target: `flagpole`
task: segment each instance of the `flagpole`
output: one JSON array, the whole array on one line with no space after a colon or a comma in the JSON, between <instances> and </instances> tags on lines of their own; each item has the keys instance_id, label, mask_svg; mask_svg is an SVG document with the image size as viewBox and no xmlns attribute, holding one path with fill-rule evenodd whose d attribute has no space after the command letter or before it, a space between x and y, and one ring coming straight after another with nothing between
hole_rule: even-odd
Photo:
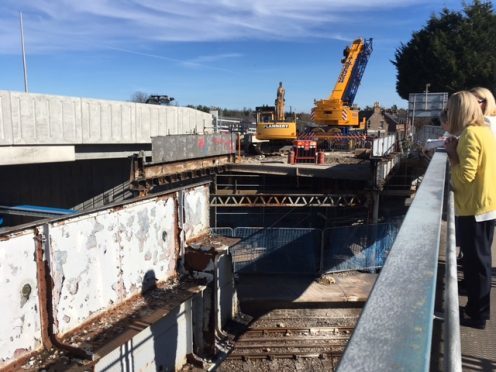
<instances>
[{"instance_id":1,"label":"flagpole","mask_svg":"<svg viewBox=\"0 0 496 372\"><path fill-rule=\"evenodd\" d=\"M24 89L27 94L29 90L28 87L27 68L25 52L24 38L23 25L23 21L22 12L20 12L20 24L21 36L22 56L23 61L24 81Z\"/></svg>"}]
</instances>

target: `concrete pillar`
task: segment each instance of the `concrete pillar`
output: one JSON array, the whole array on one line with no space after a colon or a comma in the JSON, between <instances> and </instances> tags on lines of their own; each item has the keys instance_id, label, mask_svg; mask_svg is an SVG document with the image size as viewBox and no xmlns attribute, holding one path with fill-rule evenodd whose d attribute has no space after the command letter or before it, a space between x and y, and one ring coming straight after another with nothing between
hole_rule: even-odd
<instances>
[{"instance_id":1,"label":"concrete pillar","mask_svg":"<svg viewBox=\"0 0 496 372\"><path fill-rule=\"evenodd\" d=\"M374 190L374 191L371 192L372 196L373 205L372 208L372 224L374 224L378 223L379 207L379 203L380 195L379 191Z\"/></svg>"}]
</instances>

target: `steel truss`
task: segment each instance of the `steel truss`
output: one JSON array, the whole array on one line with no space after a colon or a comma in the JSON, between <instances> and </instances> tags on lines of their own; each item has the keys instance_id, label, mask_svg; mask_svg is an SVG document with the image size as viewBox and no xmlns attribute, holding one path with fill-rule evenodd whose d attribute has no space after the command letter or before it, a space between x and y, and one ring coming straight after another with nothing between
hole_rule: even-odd
<instances>
[{"instance_id":1,"label":"steel truss","mask_svg":"<svg viewBox=\"0 0 496 372\"><path fill-rule=\"evenodd\" d=\"M365 206L367 198L363 195L351 194L261 194L238 194L226 195L212 194L210 197L210 205L218 207L350 207Z\"/></svg>"}]
</instances>

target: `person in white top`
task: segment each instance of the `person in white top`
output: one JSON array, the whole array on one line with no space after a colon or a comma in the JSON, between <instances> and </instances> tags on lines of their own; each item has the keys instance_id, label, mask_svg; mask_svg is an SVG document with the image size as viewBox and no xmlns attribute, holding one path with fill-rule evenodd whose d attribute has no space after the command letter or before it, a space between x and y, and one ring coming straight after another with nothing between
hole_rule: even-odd
<instances>
[{"instance_id":1,"label":"person in white top","mask_svg":"<svg viewBox=\"0 0 496 372\"><path fill-rule=\"evenodd\" d=\"M470 91L477 99L481 107L485 120L491 128L492 132L496 135L496 104L495 99L493 95L489 89L482 87L474 87Z\"/></svg>"}]
</instances>

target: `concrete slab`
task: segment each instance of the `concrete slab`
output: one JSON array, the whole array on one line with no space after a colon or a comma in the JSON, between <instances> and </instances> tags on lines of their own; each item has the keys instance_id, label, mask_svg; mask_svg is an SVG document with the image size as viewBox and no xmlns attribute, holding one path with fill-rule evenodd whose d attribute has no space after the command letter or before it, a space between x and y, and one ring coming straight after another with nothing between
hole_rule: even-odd
<instances>
[{"instance_id":1,"label":"concrete slab","mask_svg":"<svg viewBox=\"0 0 496 372\"><path fill-rule=\"evenodd\" d=\"M371 176L371 168L368 160L351 164L327 164L323 165L303 164L294 165L281 163L237 163L230 166L230 171L264 174L289 176L312 177L365 181L369 180Z\"/></svg>"},{"instance_id":2,"label":"concrete slab","mask_svg":"<svg viewBox=\"0 0 496 372\"><path fill-rule=\"evenodd\" d=\"M311 277L282 275L255 275L257 276L245 275L241 276L237 284L237 291L241 303L252 302L270 302L303 303L324 303L365 302L377 277L378 274L350 272L348 273L340 273L317 280Z\"/></svg>"},{"instance_id":3,"label":"concrete slab","mask_svg":"<svg viewBox=\"0 0 496 372\"><path fill-rule=\"evenodd\" d=\"M17 165L22 164L45 163L76 161L75 150L75 146L8 146L6 147L0 147L0 165Z\"/></svg>"}]
</instances>

